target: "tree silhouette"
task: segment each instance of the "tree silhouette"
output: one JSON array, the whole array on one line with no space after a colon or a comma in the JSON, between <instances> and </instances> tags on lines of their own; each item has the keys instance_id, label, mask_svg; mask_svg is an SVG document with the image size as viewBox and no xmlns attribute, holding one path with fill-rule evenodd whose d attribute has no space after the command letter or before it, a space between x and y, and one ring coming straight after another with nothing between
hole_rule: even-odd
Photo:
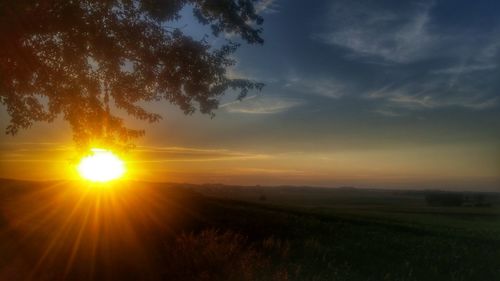
<instances>
[{"instance_id":1,"label":"tree silhouette","mask_svg":"<svg viewBox=\"0 0 500 281\"><path fill-rule=\"evenodd\" d=\"M218 98L230 89L239 91L239 98L243 98L250 89L261 89L262 84L243 79L230 79L225 70L235 62L229 57L240 45L228 40L218 49L207 43L207 37L197 40L185 34L182 29L167 26L179 20L181 9L191 9L199 23L210 26L214 36L226 33L238 35L249 44L262 44L261 31L262 18L255 12L253 0L97 0L93 1L63 0L17 0L0 2L0 100L6 107L11 119L5 133L14 135L20 129L28 128L36 121L52 121L59 116L70 123L75 141L83 148L94 142L103 142L108 144L125 143L144 134L143 130L129 129L115 111L121 110L138 119L155 122L161 119L160 115L149 112L140 106L141 102L165 100L180 107L185 114L192 114L195 110L212 115L218 104Z\"/></svg>"}]
</instances>

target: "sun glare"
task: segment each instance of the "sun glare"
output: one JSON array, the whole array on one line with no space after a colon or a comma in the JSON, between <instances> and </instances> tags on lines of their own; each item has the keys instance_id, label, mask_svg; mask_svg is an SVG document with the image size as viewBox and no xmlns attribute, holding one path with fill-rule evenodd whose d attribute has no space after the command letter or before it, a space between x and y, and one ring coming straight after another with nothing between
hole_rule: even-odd
<instances>
[{"instance_id":1,"label":"sun glare","mask_svg":"<svg viewBox=\"0 0 500 281\"><path fill-rule=\"evenodd\" d=\"M91 154L82 158L77 168L78 172L84 179L96 182L105 182L119 178L124 174L125 170L124 164L122 160L110 151L105 149L93 148L91 150Z\"/></svg>"}]
</instances>

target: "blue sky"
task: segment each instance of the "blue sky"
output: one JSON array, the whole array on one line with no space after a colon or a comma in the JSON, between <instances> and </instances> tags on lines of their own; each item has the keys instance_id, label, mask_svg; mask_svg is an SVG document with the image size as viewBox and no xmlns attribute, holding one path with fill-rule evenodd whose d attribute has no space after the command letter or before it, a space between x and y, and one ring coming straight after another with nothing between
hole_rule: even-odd
<instances>
[{"instance_id":1,"label":"blue sky","mask_svg":"<svg viewBox=\"0 0 500 281\"><path fill-rule=\"evenodd\" d=\"M250 77L268 84L262 94L241 103L230 104L222 109L232 113L280 115L269 118L266 122L286 123L298 129L316 130L315 134L341 133L367 137L370 146L378 131L381 138L392 136L395 142L434 142L481 141L498 143L500 132L499 92L500 88L499 73L500 22L497 15L500 10L500 3L493 1L347 1L315 1L313 5L304 5L304 1L273 1L271 12L265 14L265 45L261 47L245 46L238 54L239 63L235 72L244 77ZM384 139L383 145L391 144L391 139Z\"/></svg>"},{"instance_id":2,"label":"blue sky","mask_svg":"<svg viewBox=\"0 0 500 281\"><path fill-rule=\"evenodd\" d=\"M500 10L500 3L493 1L480 1L473 4L469 1L436 1L431 2L415 1L359 1L315 1L315 5L304 5L302 1L273 1L273 10L266 15L265 32L266 44L262 47L245 46L238 54L239 64L237 69L242 75L265 81L269 85L264 93L283 94L289 97L303 98L315 105L322 104L324 98L338 100L355 99L360 101L360 106L373 106L373 112L390 117L413 113L450 109L456 112L465 111L476 113L493 109L498 103L498 54L500 27L496 11ZM283 109L297 107L297 100L283 103Z\"/></svg>"},{"instance_id":3,"label":"blue sky","mask_svg":"<svg viewBox=\"0 0 500 281\"><path fill-rule=\"evenodd\" d=\"M169 164L168 172L158 164L154 170L171 175L171 179L246 184L267 184L358 185L367 187L430 188L500 188L500 17L500 1L393 1L369 0L329 1L263 0L257 6L264 19L264 46L243 45L234 56L238 64L229 71L231 76L251 79L267 84L261 93L254 92L241 102L235 101L236 94L230 92L224 97L214 119L198 114L186 117L178 109L166 104L153 104L148 107L165 117L159 124L146 125L146 137L139 141L138 146L165 149L169 152L150 161ZM201 156L201 164L172 158L171 147L191 149L192 153L211 151L219 155L215 165ZM18 138L19 143L30 139L30 134L42 131L46 134L44 142L64 142L68 139L41 124L30 132L23 132ZM208 31L194 22L188 9L179 23L196 38ZM244 160L236 161L233 155L243 155ZM5 144L16 140L2 137ZM216 46L223 39L212 39ZM178 176L193 167L193 172Z\"/></svg>"}]
</instances>

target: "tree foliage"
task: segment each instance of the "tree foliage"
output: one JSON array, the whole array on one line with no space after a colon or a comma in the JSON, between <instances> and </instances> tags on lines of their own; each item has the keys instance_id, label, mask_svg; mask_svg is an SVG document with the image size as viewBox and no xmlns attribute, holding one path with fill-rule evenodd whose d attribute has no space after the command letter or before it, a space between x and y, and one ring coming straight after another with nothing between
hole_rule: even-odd
<instances>
[{"instance_id":1,"label":"tree foliage","mask_svg":"<svg viewBox=\"0 0 500 281\"><path fill-rule=\"evenodd\" d=\"M225 44L218 48L210 45L205 38L195 39L186 34L182 28L169 27L179 21L181 9L191 9L199 23L210 26L214 36L226 33L238 35L246 42L252 44L263 44L260 27L263 20L255 11L253 0L97 0L93 1L61 0L0 0L0 100L6 108L11 118L6 133L14 135L20 129L28 128L36 121L51 121L60 116L71 125L76 143L84 147L95 141L110 143L126 143L136 137L143 135L145 131L128 128L123 120L114 111L121 110L138 119L155 122L161 119L160 115L149 112L140 106L141 102L166 100L182 109L185 114L192 114L195 110L212 115L218 104L218 98L230 89L239 91L241 99L250 89L260 89L262 84L243 79L231 79L226 72L227 68L235 63L229 56L237 49L238 44L227 40Z\"/></svg>"}]
</instances>

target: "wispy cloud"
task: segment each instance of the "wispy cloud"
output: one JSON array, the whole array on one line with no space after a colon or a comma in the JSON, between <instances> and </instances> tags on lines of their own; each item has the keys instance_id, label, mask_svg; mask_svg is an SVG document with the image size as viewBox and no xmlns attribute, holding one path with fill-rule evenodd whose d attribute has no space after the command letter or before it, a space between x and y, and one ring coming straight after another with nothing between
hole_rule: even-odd
<instances>
[{"instance_id":1,"label":"wispy cloud","mask_svg":"<svg viewBox=\"0 0 500 281\"><path fill-rule=\"evenodd\" d=\"M213 161L235 160L256 159L265 159L270 157L269 155L245 152L221 148L214 149L210 148L183 147L175 146L138 146L127 152L128 162L190 162ZM67 162L77 155L75 148L70 145L58 143L2 143L0 146L0 162ZM134 156L130 158L130 154Z\"/></svg>"},{"instance_id":2,"label":"wispy cloud","mask_svg":"<svg viewBox=\"0 0 500 281\"><path fill-rule=\"evenodd\" d=\"M468 65L462 64L457 66L446 68L431 71L431 73L436 74L465 74L479 71L483 71L492 70L497 68L496 64L489 63L487 64L478 64Z\"/></svg>"},{"instance_id":3,"label":"wispy cloud","mask_svg":"<svg viewBox=\"0 0 500 281\"><path fill-rule=\"evenodd\" d=\"M393 11L375 6L371 6L352 1L343 1L332 6L330 20L327 24L329 30L313 34L313 38L317 39L325 43L345 48L351 51L351 55L360 57L374 57L393 62L410 62L420 58L430 53L437 39L429 30L431 4L423 4L415 5L412 11Z\"/></svg>"},{"instance_id":4,"label":"wispy cloud","mask_svg":"<svg viewBox=\"0 0 500 281\"><path fill-rule=\"evenodd\" d=\"M420 84L416 83L412 83L401 86L387 86L367 93L363 96L368 99L379 100L383 101L383 105L385 109L376 110L377 113L387 116L393 115L393 111L387 111L387 107L414 110L430 109L444 107L458 107L477 110L485 109L493 107L498 104L498 98L483 95L478 92L470 91L463 93L459 93L455 92L455 95L443 94L445 90L446 86L436 82L434 83L426 83Z\"/></svg>"},{"instance_id":5,"label":"wispy cloud","mask_svg":"<svg viewBox=\"0 0 500 281\"><path fill-rule=\"evenodd\" d=\"M452 76L456 80L463 74L472 74L478 72L489 71L493 71L498 68L498 64L495 58L500 50L500 42L499 38L500 34L493 34L485 39L481 40L476 45L466 46L466 50L462 53L458 54L456 59L448 66L438 69L432 70L431 74L447 74Z\"/></svg>"},{"instance_id":6,"label":"wispy cloud","mask_svg":"<svg viewBox=\"0 0 500 281\"><path fill-rule=\"evenodd\" d=\"M259 159L268 159L270 156L264 154L260 154L237 151L226 149L211 149L187 147L166 146L162 147L154 146L140 146L133 150L133 153L140 155L135 159L142 159L131 162L193 162L216 161L238 160Z\"/></svg>"},{"instance_id":7,"label":"wispy cloud","mask_svg":"<svg viewBox=\"0 0 500 281\"><path fill-rule=\"evenodd\" d=\"M340 98L345 94L347 90L347 86L345 82L341 82L333 77L325 78L311 78L301 77L293 75L289 78L284 86L288 89L306 94L311 94L318 95L326 97L335 98Z\"/></svg>"},{"instance_id":8,"label":"wispy cloud","mask_svg":"<svg viewBox=\"0 0 500 281\"><path fill-rule=\"evenodd\" d=\"M386 109L382 108L381 109L377 109L373 111L374 113L388 117L397 117L402 116L402 114L390 109Z\"/></svg>"},{"instance_id":9,"label":"wispy cloud","mask_svg":"<svg viewBox=\"0 0 500 281\"><path fill-rule=\"evenodd\" d=\"M498 100L500 100L496 97L492 97L485 100L478 100L468 103L464 103L464 100L461 104L468 108L480 110L494 107L498 105Z\"/></svg>"},{"instance_id":10,"label":"wispy cloud","mask_svg":"<svg viewBox=\"0 0 500 281\"><path fill-rule=\"evenodd\" d=\"M224 109L228 112L232 113L253 114L274 114L283 112L299 106L305 102L303 100L294 98L269 96L265 95L261 95L257 96L251 96L241 101L235 101L224 104L219 107Z\"/></svg>"},{"instance_id":11,"label":"wispy cloud","mask_svg":"<svg viewBox=\"0 0 500 281\"><path fill-rule=\"evenodd\" d=\"M68 156L76 152L73 146L65 144L52 142L25 142L13 143L5 142L0 144L0 162L13 162L26 161L31 162L42 161L47 162L54 161L69 160Z\"/></svg>"},{"instance_id":12,"label":"wispy cloud","mask_svg":"<svg viewBox=\"0 0 500 281\"><path fill-rule=\"evenodd\" d=\"M255 5L255 9L257 13L262 14L260 13L265 13L270 14L279 12L279 7L277 3L277 0L261 0Z\"/></svg>"},{"instance_id":13,"label":"wispy cloud","mask_svg":"<svg viewBox=\"0 0 500 281\"><path fill-rule=\"evenodd\" d=\"M259 168L239 168L234 171L235 172L244 175L251 175L255 176L260 175L272 175L293 176L303 176L312 175L311 171L307 171L294 169L281 169Z\"/></svg>"},{"instance_id":14,"label":"wispy cloud","mask_svg":"<svg viewBox=\"0 0 500 281\"><path fill-rule=\"evenodd\" d=\"M262 73L259 70L255 69L248 68L242 69L237 65L227 69L227 77L231 79L244 79L261 82L266 84L273 83L277 82L279 80L275 77L271 77L267 75L267 76ZM234 58L235 61L238 61L238 58Z\"/></svg>"}]
</instances>

